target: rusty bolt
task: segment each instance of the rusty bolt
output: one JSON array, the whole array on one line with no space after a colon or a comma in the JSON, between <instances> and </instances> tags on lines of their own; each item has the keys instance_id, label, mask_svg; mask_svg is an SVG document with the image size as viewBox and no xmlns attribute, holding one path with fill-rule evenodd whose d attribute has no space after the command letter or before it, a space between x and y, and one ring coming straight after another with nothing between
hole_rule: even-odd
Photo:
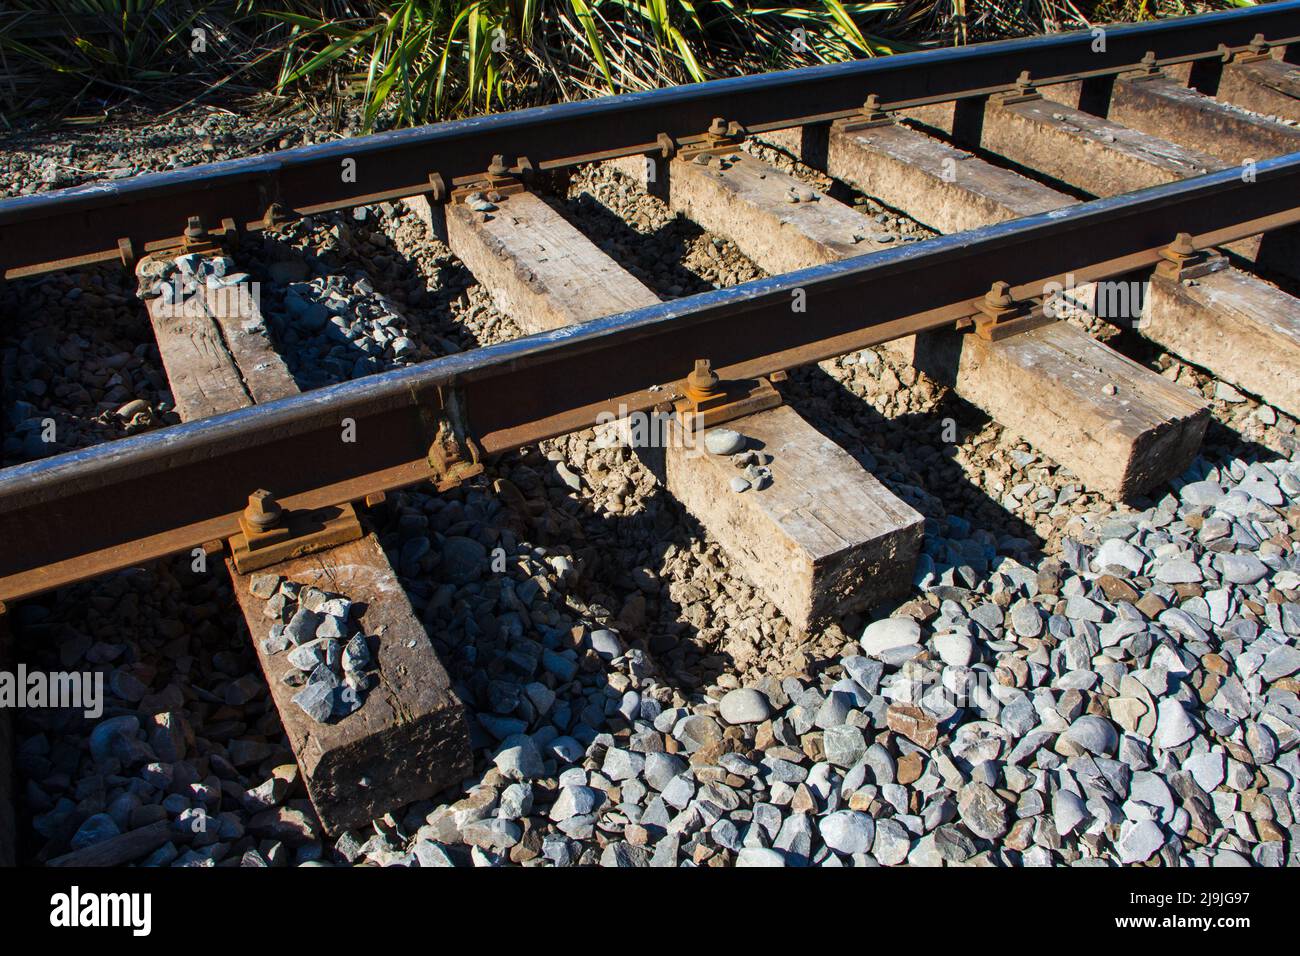
<instances>
[{"instance_id":1,"label":"rusty bolt","mask_svg":"<svg viewBox=\"0 0 1300 956\"><path fill-rule=\"evenodd\" d=\"M989 290L985 295L985 302L991 307L997 309L1007 309L1012 306L1013 300L1010 294L1010 287L1007 282L999 280L994 282Z\"/></svg>"},{"instance_id":2,"label":"rusty bolt","mask_svg":"<svg viewBox=\"0 0 1300 956\"><path fill-rule=\"evenodd\" d=\"M863 111L868 114L874 114L880 111L880 100L877 94L873 93L868 95L863 107Z\"/></svg>"},{"instance_id":3,"label":"rusty bolt","mask_svg":"<svg viewBox=\"0 0 1300 956\"><path fill-rule=\"evenodd\" d=\"M1184 232L1177 234L1175 239L1166 250L1170 253L1170 258L1185 259L1195 255L1196 250L1192 242L1190 234Z\"/></svg>"},{"instance_id":4,"label":"rusty bolt","mask_svg":"<svg viewBox=\"0 0 1300 956\"><path fill-rule=\"evenodd\" d=\"M1016 81L1017 90L1021 92L1028 92L1032 87L1032 83L1029 71L1025 70L1020 73Z\"/></svg>"},{"instance_id":5,"label":"rusty bolt","mask_svg":"<svg viewBox=\"0 0 1300 956\"><path fill-rule=\"evenodd\" d=\"M687 385L690 390L704 396L713 394L719 381L718 377L711 369L711 362L707 359L696 359L693 371L687 376Z\"/></svg>"},{"instance_id":6,"label":"rusty bolt","mask_svg":"<svg viewBox=\"0 0 1300 956\"><path fill-rule=\"evenodd\" d=\"M509 168L506 164L504 154L495 154L487 170L489 175L495 177L501 177L509 174Z\"/></svg>"},{"instance_id":7,"label":"rusty bolt","mask_svg":"<svg viewBox=\"0 0 1300 956\"><path fill-rule=\"evenodd\" d=\"M727 124L724 118L720 117L714 117L711 123L708 131L711 135L720 136L725 136L727 132Z\"/></svg>"},{"instance_id":8,"label":"rusty bolt","mask_svg":"<svg viewBox=\"0 0 1300 956\"><path fill-rule=\"evenodd\" d=\"M1247 47L1253 54L1262 54L1268 51L1268 43L1262 33L1256 33Z\"/></svg>"},{"instance_id":9,"label":"rusty bolt","mask_svg":"<svg viewBox=\"0 0 1300 956\"><path fill-rule=\"evenodd\" d=\"M187 239L199 240L207 237L208 233L206 228L203 224L201 218L197 216L189 216L184 234Z\"/></svg>"},{"instance_id":10,"label":"rusty bolt","mask_svg":"<svg viewBox=\"0 0 1300 956\"><path fill-rule=\"evenodd\" d=\"M248 504L243 515L248 524L260 530L265 530L275 527L279 522L283 514L283 510L270 491L261 488L249 495Z\"/></svg>"}]
</instances>

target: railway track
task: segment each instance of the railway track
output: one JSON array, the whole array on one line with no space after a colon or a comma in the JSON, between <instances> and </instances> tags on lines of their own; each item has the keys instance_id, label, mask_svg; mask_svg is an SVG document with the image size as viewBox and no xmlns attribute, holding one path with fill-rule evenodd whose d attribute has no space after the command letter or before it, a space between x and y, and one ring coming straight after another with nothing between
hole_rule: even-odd
<instances>
[{"instance_id":1,"label":"railway track","mask_svg":"<svg viewBox=\"0 0 1300 956\"><path fill-rule=\"evenodd\" d=\"M980 315L973 303L997 276L1022 297L1072 273L1081 283L1153 266L1179 231L1203 248L1293 224L1294 162L1260 153L1252 182L1228 170L1194 183L1172 183L1147 196L1103 202L941 241L603 320L580 334L563 332L247 410L6 471L0 478L0 513L25 548L0 558L0 598L6 601L233 534L249 487L274 486L289 508L336 505L426 478L427 433L409 420L463 392L472 419L458 423L489 454L587 426L603 411L649 409L679 392L649 393L650 386L681 386L696 352L705 352L723 376L763 375ZM442 195L447 190L602 159L705 148L733 129L756 133L862 117L865 89L879 112L950 103L969 113L997 94L1017 95L1024 73L1036 90L1083 88L1151 65L1191 66L1258 54L1257 36L1279 50L1299 31L1292 4L1273 4L1258 11L1111 29L1102 53L1089 34L997 43L551 107L350 141L0 202L0 269L8 280L65 268L224 240L290 217L391 199ZM301 475L296 462L321 459L321 434L349 415L405 438L366 447L379 459L346 458L326 480ZM143 513L102 514L101 500L144 488L166 495L162 472L174 476L185 493ZM791 287L805 288L816 304L805 324L784 322ZM882 298L881 315L864 322L843 306L863 294ZM917 290L912 277L933 266L944 282ZM659 347L630 356L625 343L650 335ZM346 159L358 161L359 184L347 183L338 171ZM511 157L508 167L487 173L493 157ZM202 230L203 239L185 238L188 224ZM707 130L724 113L722 132ZM258 437L275 433L271 449ZM750 333L738 343L737 323Z\"/></svg>"},{"instance_id":2,"label":"railway track","mask_svg":"<svg viewBox=\"0 0 1300 956\"><path fill-rule=\"evenodd\" d=\"M1106 494L1125 499L1160 488L1194 459L1209 418L1204 401L1089 337L1061 317L1061 293L1093 311L1122 281L1143 289L1125 319L1155 343L1291 414L1300 414L1300 304L1258 275L1286 282L1300 275L1300 72L1300 2L1179 20L900 56L523 111L0 201L0 277L18 283L53 272L116 261L155 281L159 262L241 261L241 246L305 216L400 200L420 215L527 332L527 337L299 393L253 302L215 303L211 289L189 313L162 295L146 301L183 423L0 470L0 602L9 603L181 552L225 560L318 814L328 830L355 826L462 777L468 763L463 714L409 604L390 598L396 575L357 515L395 490L429 482L443 490L477 477L500 455L612 420L670 422L671 441L637 449L644 462L796 626L809 628L909 590L921 545L921 517L780 402L787 371L875 346L888 347ZM608 161L710 232L727 238L772 277L663 302L542 201L533 188L548 172ZM304 714L261 608L266 574L349 592L372 605L364 627L412 637L380 644L386 692L324 729ZM772 145L937 233L920 243L880 236L867 217L756 157L752 144ZM690 423L707 430L727 426L763 443L771 473L730 492L736 467L690 442Z\"/></svg>"}]
</instances>

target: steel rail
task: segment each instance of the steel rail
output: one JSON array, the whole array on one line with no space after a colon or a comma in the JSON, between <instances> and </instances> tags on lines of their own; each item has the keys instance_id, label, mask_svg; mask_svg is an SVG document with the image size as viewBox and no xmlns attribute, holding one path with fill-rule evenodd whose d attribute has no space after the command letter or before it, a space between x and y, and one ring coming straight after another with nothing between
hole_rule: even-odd
<instances>
[{"instance_id":1,"label":"steel rail","mask_svg":"<svg viewBox=\"0 0 1300 956\"><path fill-rule=\"evenodd\" d=\"M231 536L250 490L269 487L290 508L318 508L421 482L432 475L427 457L441 414L455 418L489 455L590 426L606 411L621 415L652 408L671 396L696 357L709 357L724 378L745 378L806 364L921 331L947 328L976 313L973 304L996 278L1011 283L1016 296L1039 296L1048 282L1100 280L1153 265L1177 232L1189 232L1198 247L1224 243L1300 222L1300 152L1260 162L1250 183L1232 169L673 301L344 383L263 405L147 433L0 471L0 600L12 600ZM807 311L795 314L790 302L801 289ZM347 419L354 424L355 442L340 440Z\"/></svg>"},{"instance_id":2,"label":"steel rail","mask_svg":"<svg viewBox=\"0 0 1300 956\"><path fill-rule=\"evenodd\" d=\"M871 93L888 109L975 97L1012 89L1023 70L1041 84L1112 75L1134 68L1149 51L1162 66L1244 50L1258 33L1272 46L1300 41L1300 0L1173 20L1105 28L1104 50L1090 31L943 49L710 82L543 107L367 136L119 181L93 184L0 201L0 277L12 278L121 258L124 246L135 256L178 244L189 217L196 216L211 230L230 220L238 230L261 229L273 207L289 217L431 192L430 175L437 174L447 186L484 174L494 154L543 170L660 149L661 133L679 143L697 141L716 116L758 132L855 115ZM343 160L355 160L355 182L344 182Z\"/></svg>"}]
</instances>

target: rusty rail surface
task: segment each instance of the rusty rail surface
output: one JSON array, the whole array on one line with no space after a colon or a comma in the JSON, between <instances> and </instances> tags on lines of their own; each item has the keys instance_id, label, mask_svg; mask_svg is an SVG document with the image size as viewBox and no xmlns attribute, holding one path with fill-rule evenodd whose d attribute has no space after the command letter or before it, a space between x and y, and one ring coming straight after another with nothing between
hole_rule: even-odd
<instances>
[{"instance_id":1,"label":"rusty rail surface","mask_svg":"<svg viewBox=\"0 0 1300 956\"><path fill-rule=\"evenodd\" d=\"M498 154L516 172L564 167L588 161L655 151L700 141L716 116L749 133L855 116L871 94L883 110L977 97L1015 89L1023 71L1038 85L1114 75L1135 68L1149 52L1159 65L1217 58L1247 49L1257 34L1271 47L1300 40L1300 0L1180 19L1105 28L1104 45L1089 31L958 47L745 77L550 106L381 134L111 182L0 201L0 278L13 278L98 262L130 259L177 244L192 216L213 233L240 232L297 216L420 194L443 195L456 184L480 176ZM343 160L355 160L356 181L346 183L340 173Z\"/></svg>"},{"instance_id":2,"label":"rusty rail surface","mask_svg":"<svg viewBox=\"0 0 1300 956\"><path fill-rule=\"evenodd\" d=\"M238 517L252 488L274 488L282 504L292 509L335 505L438 477L436 448L450 429L491 455L590 426L603 411L623 415L652 408L677 395L694 358L707 355L724 378L746 378L803 365L921 331L952 327L978 314L975 304L994 279L1007 281L1016 298L1040 296L1048 282L1109 279L1155 264L1176 233L1189 233L1198 249L1300 223L1300 152L1258 163L1253 182L1232 169L673 301L340 384L267 404L163 429L0 471L0 600L11 600L225 538L238 530ZM796 289L805 295L806 311L795 315L790 305ZM347 419L354 424L356 441L344 444L340 434Z\"/></svg>"}]
</instances>

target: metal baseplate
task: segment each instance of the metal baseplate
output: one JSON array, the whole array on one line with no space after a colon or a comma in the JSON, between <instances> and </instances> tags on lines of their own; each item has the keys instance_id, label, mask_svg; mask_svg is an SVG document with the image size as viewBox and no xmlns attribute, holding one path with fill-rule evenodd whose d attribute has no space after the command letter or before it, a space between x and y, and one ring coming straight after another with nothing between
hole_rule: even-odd
<instances>
[{"instance_id":1,"label":"metal baseplate","mask_svg":"<svg viewBox=\"0 0 1300 956\"><path fill-rule=\"evenodd\" d=\"M675 401L672 406L683 426L689 429L710 428L728 421L781 405L784 400L768 378L722 380L712 371L709 359L697 359L692 373L687 377L682 396ZM784 373L778 373L771 378L779 381L784 378Z\"/></svg>"},{"instance_id":2,"label":"metal baseplate","mask_svg":"<svg viewBox=\"0 0 1300 956\"><path fill-rule=\"evenodd\" d=\"M844 118L834 121L831 126L838 131L846 133L893 125L897 122L895 114L881 109L879 98L877 94L869 94L858 116Z\"/></svg>"},{"instance_id":3,"label":"metal baseplate","mask_svg":"<svg viewBox=\"0 0 1300 956\"><path fill-rule=\"evenodd\" d=\"M1016 300L1011 297L1009 283L997 280L983 298L971 302L976 311L975 317L959 324L959 328L968 328L981 338L990 341L997 341L1053 323L1058 320L1047 313L1042 302L1035 300Z\"/></svg>"},{"instance_id":4,"label":"metal baseplate","mask_svg":"<svg viewBox=\"0 0 1300 956\"><path fill-rule=\"evenodd\" d=\"M499 203L511 195L521 193L526 190L524 184L518 180L510 179L503 179L492 182L486 181L476 184L458 188L452 191L450 199L452 203L463 203L468 201L472 196L479 195L493 203Z\"/></svg>"},{"instance_id":5,"label":"metal baseplate","mask_svg":"<svg viewBox=\"0 0 1300 956\"><path fill-rule=\"evenodd\" d=\"M240 229L232 218L224 218L216 231L210 231L200 216L189 216L179 241L164 248L152 248L143 258L157 257L171 258L179 254L198 254L206 256L226 256L239 245ZM124 237L117 240L118 255L122 264L126 269L133 269L142 259L141 252L129 237Z\"/></svg>"},{"instance_id":6,"label":"metal baseplate","mask_svg":"<svg viewBox=\"0 0 1300 956\"><path fill-rule=\"evenodd\" d=\"M1122 78L1131 81L1140 81L1167 78L1167 74L1160 66L1154 51L1146 51L1137 69L1119 74Z\"/></svg>"},{"instance_id":7,"label":"metal baseplate","mask_svg":"<svg viewBox=\"0 0 1300 956\"><path fill-rule=\"evenodd\" d=\"M513 168L507 163L503 154L498 154L493 157L486 171L478 176L458 178L450 192L450 202L463 202L476 193L482 193L493 202L526 190L521 178L533 172L533 165L527 157L518 157Z\"/></svg>"},{"instance_id":8,"label":"metal baseplate","mask_svg":"<svg viewBox=\"0 0 1300 956\"><path fill-rule=\"evenodd\" d=\"M259 491L250 496L250 505L240 517L241 532L227 540L237 572L246 573L309 554L362 538L363 530L354 507L349 503L315 509L284 510L277 505L267 491Z\"/></svg>"},{"instance_id":9,"label":"metal baseplate","mask_svg":"<svg viewBox=\"0 0 1300 956\"><path fill-rule=\"evenodd\" d=\"M715 117L706 133L697 141L680 147L677 151L677 156L684 161L689 162L705 156L724 156L732 154L739 150L746 134L745 127L736 121L728 121L721 117Z\"/></svg>"},{"instance_id":10,"label":"metal baseplate","mask_svg":"<svg viewBox=\"0 0 1300 956\"><path fill-rule=\"evenodd\" d=\"M1196 249L1192 243L1190 234L1180 232L1171 244L1161 251L1162 261L1157 264L1155 270L1156 274L1167 279L1178 281L1198 278L1226 268L1228 264L1227 259L1214 248Z\"/></svg>"},{"instance_id":11,"label":"metal baseplate","mask_svg":"<svg viewBox=\"0 0 1300 956\"><path fill-rule=\"evenodd\" d=\"M1221 57L1224 62L1245 63L1256 62L1273 58L1272 49L1261 32L1255 35L1246 50L1234 54L1225 46L1220 44Z\"/></svg>"},{"instance_id":12,"label":"metal baseplate","mask_svg":"<svg viewBox=\"0 0 1300 956\"><path fill-rule=\"evenodd\" d=\"M1026 102L1041 100L1042 96L1034 87L1028 71L1021 71L1015 85L1015 89L994 95L992 99L1000 105L1009 105Z\"/></svg>"}]
</instances>

